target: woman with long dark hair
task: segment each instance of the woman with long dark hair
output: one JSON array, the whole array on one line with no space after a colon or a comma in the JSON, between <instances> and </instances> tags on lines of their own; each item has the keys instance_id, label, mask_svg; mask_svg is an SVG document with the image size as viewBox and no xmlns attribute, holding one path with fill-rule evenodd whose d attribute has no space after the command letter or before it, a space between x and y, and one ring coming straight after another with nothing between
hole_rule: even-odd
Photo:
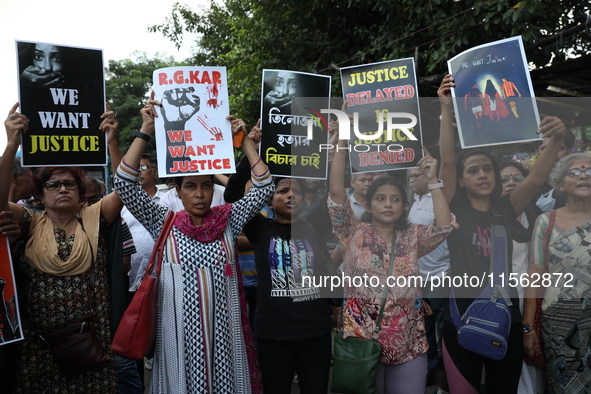
<instances>
[{"instance_id":1,"label":"woman with long dark hair","mask_svg":"<svg viewBox=\"0 0 591 394\"><path fill-rule=\"evenodd\" d=\"M442 162L440 176L445 184L444 193L452 211L456 216L460 228L448 237L451 269L453 277L482 277L490 274L491 232L494 210L502 216L508 239L512 238L512 224L547 178L566 132L565 125L556 117L547 117L542 120L538 133L552 139L527 178L510 193L501 197L502 185L498 163L490 153L480 150L461 151L456 157L452 117L451 87L455 86L453 77L449 74L444 77L438 92L441 105L440 153ZM521 314L517 306L512 311L511 329L508 337L507 352L503 360L495 361L465 349L458 342L457 331L448 309L443 331L443 353L447 376L452 393L479 393L483 364L486 370L486 384L488 393L513 393L517 392L523 357ZM454 288L459 315L463 314L474 299L479 296L486 282L480 287L472 287L467 284ZM513 305L519 305L514 289L511 294ZM508 242L508 259L512 254L512 242Z\"/></svg>"}]
</instances>

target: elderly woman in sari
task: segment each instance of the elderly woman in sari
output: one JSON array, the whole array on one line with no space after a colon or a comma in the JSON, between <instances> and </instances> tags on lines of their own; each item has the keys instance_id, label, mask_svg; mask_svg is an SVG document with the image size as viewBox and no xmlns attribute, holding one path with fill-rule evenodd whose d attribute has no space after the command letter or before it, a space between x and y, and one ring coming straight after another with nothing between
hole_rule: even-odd
<instances>
[{"instance_id":1,"label":"elderly woman in sari","mask_svg":"<svg viewBox=\"0 0 591 394\"><path fill-rule=\"evenodd\" d=\"M92 368L73 378L68 378L55 362L39 334L46 334L63 328L93 309L95 313L94 329L104 350L110 355L111 327L111 294L109 286L110 274L105 241L102 230L109 224L119 219L119 212L123 205L118 195L114 192L90 207L81 209L79 203L85 194L84 173L79 167L53 167L39 168L32 177L32 191L45 204L45 211L36 212L8 201L10 176L13 162L21 140L21 133L28 131L28 120L26 116L17 112L18 102L11 109L4 123L7 131L7 145L0 161L0 211L11 211L15 221L19 222L26 245L22 258L15 265L22 278L19 292L25 340L21 343L16 392L43 393L50 388L56 392L87 392L118 393L117 378L112 357L106 362ZM108 133L114 132L117 126L110 113L105 113L100 128ZM93 296L90 276L90 269L94 262L94 291ZM93 305L89 305L89 299L94 299Z\"/></svg>"},{"instance_id":2,"label":"elderly woman in sari","mask_svg":"<svg viewBox=\"0 0 591 394\"><path fill-rule=\"evenodd\" d=\"M529 280L530 286L526 289L523 321L524 327L524 345L526 354L533 356L541 347L533 330L537 311L535 298L539 287L546 288L541 309L541 326L543 347L547 363L546 370L547 387L550 393L578 393L591 391L591 349L590 345L591 323L591 256L588 251L591 240L591 156L583 153L569 155L560 160L552 172L550 178L556 191L564 195L568 203L566 206L541 215L536 222L533 233L530 257Z\"/></svg>"}]
</instances>

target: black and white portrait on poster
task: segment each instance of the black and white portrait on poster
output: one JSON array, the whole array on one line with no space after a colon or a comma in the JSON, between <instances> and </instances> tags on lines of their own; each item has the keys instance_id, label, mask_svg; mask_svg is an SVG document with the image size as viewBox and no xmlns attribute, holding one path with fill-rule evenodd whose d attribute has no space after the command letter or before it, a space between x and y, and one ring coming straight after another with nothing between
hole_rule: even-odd
<instances>
[{"instance_id":1,"label":"black and white portrait on poster","mask_svg":"<svg viewBox=\"0 0 591 394\"><path fill-rule=\"evenodd\" d=\"M326 179L328 170L328 159L327 150L319 148L321 144L326 145L328 140L328 115L321 115L321 110L330 108L330 94L331 80L330 76L285 70L263 70L261 110L261 128L263 132L260 150L261 155L269 167L271 174L278 176L288 176L304 178Z\"/></svg>"},{"instance_id":2,"label":"black and white portrait on poster","mask_svg":"<svg viewBox=\"0 0 591 394\"><path fill-rule=\"evenodd\" d=\"M99 129L101 115L105 109L104 71L102 50L67 46L38 42L16 41L18 68L20 112L29 118L29 132L22 135L22 162L24 166L36 166L107 165L106 135Z\"/></svg>"}]
</instances>

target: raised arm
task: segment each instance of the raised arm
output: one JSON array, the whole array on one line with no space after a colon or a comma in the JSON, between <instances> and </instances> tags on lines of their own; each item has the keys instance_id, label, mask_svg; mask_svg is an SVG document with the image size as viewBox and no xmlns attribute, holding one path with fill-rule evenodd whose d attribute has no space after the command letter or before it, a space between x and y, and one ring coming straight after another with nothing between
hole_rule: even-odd
<instances>
[{"instance_id":1,"label":"raised arm","mask_svg":"<svg viewBox=\"0 0 591 394\"><path fill-rule=\"evenodd\" d=\"M438 95L440 100L441 110L440 139L440 154L441 162L440 177L445 186L443 193L448 203L452 200L456 190L456 186L457 172L455 162L455 146L454 133L452 119L452 108L451 87L455 86L451 74L447 74L444 78L438 90Z\"/></svg>"},{"instance_id":2,"label":"raised arm","mask_svg":"<svg viewBox=\"0 0 591 394\"><path fill-rule=\"evenodd\" d=\"M435 219L435 225L438 227L443 227L449 225L451 222L451 214L448 203L444 194L444 188L431 189L431 193L433 204L433 208ZM418 164L419 168L427 178L429 184L431 185L439 183L436 172L437 160L429 156L425 156L419 160Z\"/></svg>"},{"instance_id":3,"label":"raised arm","mask_svg":"<svg viewBox=\"0 0 591 394\"><path fill-rule=\"evenodd\" d=\"M347 149L347 140L338 140L337 150L334 154L330 171L329 189L331 198L333 202L339 205L344 203L345 199L345 169ZM338 133L338 121L331 121L329 127L329 134Z\"/></svg>"},{"instance_id":4,"label":"raised arm","mask_svg":"<svg viewBox=\"0 0 591 394\"><path fill-rule=\"evenodd\" d=\"M113 176L115 176L117 168L118 168L122 157L117 140L118 123L115 112L111 110L109 104L106 102L106 112L100 116L103 120L99 128L99 129L107 134L107 144L111 161ZM123 207L123 203L116 192L113 192L104 197L101 203L101 216L109 223L119 219L120 212Z\"/></svg>"},{"instance_id":5,"label":"raised arm","mask_svg":"<svg viewBox=\"0 0 591 394\"><path fill-rule=\"evenodd\" d=\"M154 99L155 94L152 90L150 97L150 99L145 107L140 110L143 122L139 132L150 137L153 135L155 129L154 118L158 116L154 108L155 105L161 106L160 102ZM142 138L135 138L125 155L123 159L127 165L135 168L139 167L141 158L147 144L147 141Z\"/></svg>"},{"instance_id":6,"label":"raised arm","mask_svg":"<svg viewBox=\"0 0 591 394\"><path fill-rule=\"evenodd\" d=\"M268 171L268 167L258 154L257 146L260 141L262 132L260 129L260 118L256 125L249 134L248 138L244 138L242 142L242 148L250 164L253 174L258 175L263 175ZM237 118L234 116L230 116L226 118L231 122L233 134L246 130L246 126L242 119Z\"/></svg>"},{"instance_id":7,"label":"raised arm","mask_svg":"<svg viewBox=\"0 0 591 394\"><path fill-rule=\"evenodd\" d=\"M99 129L107 134L107 144L111 161L113 177L115 174L121 160L122 156L117 140L118 122L116 113L110 109L108 102L106 104L106 112L101 115L101 119L103 119L99 128Z\"/></svg>"},{"instance_id":8,"label":"raised arm","mask_svg":"<svg viewBox=\"0 0 591 394\"><path fill-rule=\"evenodd\" d=\"M4 122L7 135L7 144L4 152L0 159L0 211L12 211L14 220L18 222L22 219L22 208L15 204L9 202L10 181L14 159L20 145L21 139L21 133L27 132L29 128L28 119L25 115L16 112L19 105L17 102L10 110L8 116Z\"/></svg>"},{"instance_id":9,"label":"raised arm","mask_svg":"<svg viewBox=\"0 0 591 394\"><path fill-rule=\"evenodd\" d=\"M530 173L510 194L510 199L514 209L517 214L522 212L533 197L538 189L544 184L556 162L556 158L562 144L566 132L566 128L563 122L557 117L545 117L540 124L539 134L546 138L550 138L550 141L545 149L541 153Z\"/></svg>"},{"instance_id":10,"label":"raised arm","mask_svg":"<svg viewBox=\"0 0 591 394\"><path fill-rule=\"evenodd\" d=\"M244 196L246 185L251 178L250 162L247 156L243 156L236 166L236 172L230 175L224 191L224 200L227 202L235 202ZM248 136L249 137L243 139L243 146L244 144L244 139L252 137L256 145L256 141L260 141L260 136L262 132L260 128L260 120Z\"/></svg>"}]
</instances>

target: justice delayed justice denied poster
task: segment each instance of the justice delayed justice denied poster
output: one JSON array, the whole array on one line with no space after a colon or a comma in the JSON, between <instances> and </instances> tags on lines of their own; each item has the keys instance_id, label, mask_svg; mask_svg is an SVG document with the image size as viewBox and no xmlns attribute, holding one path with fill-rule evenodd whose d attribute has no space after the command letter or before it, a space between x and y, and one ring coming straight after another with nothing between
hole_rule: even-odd
<instances>
[{"instance_id":1,"label":"justice delayed justice denied poster","mask_svg":"<svg viewBox=\"0 0 591 394\"><path fill-rule=\"evenodd\" d=\"M347 113L354 118L350 141L351 150L349 155L352 173L359 173L385 171L415 167L422 154L422 139L419 102L414 63L412 57L389 61L341 68L341 79L343 95L347 103Z\"/></svg>"},{"instance_id":2,"label":"justice delayed justice denied poster","mask_svg":"<svg viewBox=\"0 0 591 394\"><path fill-rule=\"evenodd\" d=\"M158 169L160 177L169 177L200 174L233 173L235 169L230 121L226 119L229 114L226 67L202 67L185 66L164 68L153 71L155 99L161 101L162 107L155 107L158 115L155 121L155 132L157 149Z\"/></svg>"}]
</instances>

